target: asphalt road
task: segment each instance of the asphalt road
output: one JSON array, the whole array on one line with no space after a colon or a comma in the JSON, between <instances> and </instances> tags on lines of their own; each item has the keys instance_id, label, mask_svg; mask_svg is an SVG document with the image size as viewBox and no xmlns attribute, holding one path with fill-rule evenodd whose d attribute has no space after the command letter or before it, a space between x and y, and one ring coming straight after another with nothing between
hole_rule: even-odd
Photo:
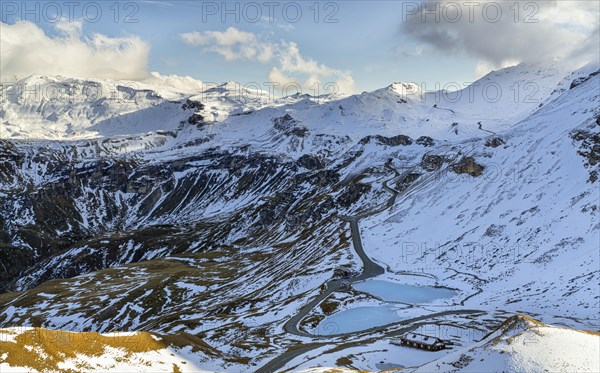
<instances>
[{"instance_id":1,"label":"asphalt road","mask_svg":"<svg viewBox=\"0 0 600 373\"><path fill-rule=\"evenodd\" d=\"M338 290L343 283L353 283L363 281L382 274L385 272L384 268L372 261L369 256L365 253L362 243L359 225L359 220L366 217L379 213L393 205L398 194L397 191L389 187L387 183L401 174L386 163L386 168L390 169L394 172L395 176L391 179L384 182L383 187L393 195L386 203L383 208L377 208L354 217L340 217L341 219L350 222L351 235L354 249L363 263L363 269L360 275L351 278L330 280L326 284L328 288L300 309L301 310L284 324L284 330L288 333L299 336L310 337L314 336L298 329L298 325L302 319L308 315L313 308L317 306L334 292Z\"/></svg>"},{"instance_id":2,"label":"asphalt road","mask_svg":"<svg viewBox=\"0 0 600 373\"><path fill-rule=\"evenodd\" d=\"M391 337L403 334L418 327L416 323L437 317L449 315L478 313L482 312L477 310L459 310L439 312L408 319L395 323L351 333L343 333L339 334L331 333L316 335L300 330L298 326L301 320L305 317L317 306L334 292L338 290L343 283L350 284L363 281L380 275L385 272L384 268L371 260L364 250L360 233L359 220L377 214L393 206L399 193L387 184L400 176L399 172L388 163L384 166L396 175L383 183L383 188L392 195L383 206L371 210L352 217L346 217L340 216L340 218L350 223L351 235L354 249L363 263L363 269L360 275L351 278L330 280L326 283L327 288L299 310L300 311L284 324L284 330L290 334L303 337L316 338L331 338L366 334L385 330L393 326L399 326L395 330L385 333L384 337ZM331 342L316 342L308 345L290 350L275 358L265 365L257 370L256 373L272 373L286 365L290 361L314 349L331 344Z\"/></svg>"},{"instance_id":3,"label":"asphalt road","mask_svg":"<svg viewBox=\"0 0 600 373\"><path fill-rule=\"evenodd\" d=\"M438 317L453 315L462 315L482 313L484 311L476 310L452 310L434 313L407 319L394 323L359 331L360 332L332 335L328 337L337 337L350 336L362 334L366 335L387 329L393 328L394 329L383 334L380 338L396 337L402 335L415 329L422 325L426 321ZM310 351L317 348L334 344L331 342L315 342L302 347L287 351L275 358L265 365L257 370L256 373L273 373L285 366L289 361Z\"/></svg>"}]
</instances>

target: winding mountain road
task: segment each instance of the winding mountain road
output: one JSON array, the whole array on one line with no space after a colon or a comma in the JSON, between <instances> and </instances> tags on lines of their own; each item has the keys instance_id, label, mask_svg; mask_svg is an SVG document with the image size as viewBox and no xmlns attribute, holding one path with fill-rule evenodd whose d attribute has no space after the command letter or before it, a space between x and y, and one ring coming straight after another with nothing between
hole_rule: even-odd
<instances>
[{"instance_id":1,"label":"winding mountain road","mask_svg":"<svg viewBox=\"0 0 600 373\"><path fill-rule=\"evenodd\" d=\"M307 337L313 337L313 335L299 329L298 325L302 319L308 315L313 308L317 306L330 295L339 289L343 283L353 283L363 281L382 274L385 272L384 268L372 261L369 256L365 253L362 243L359 225L359 220L383 211L392 207L399 192L389 187L387 183L398 177L401 174L387 163L386 167L394 172L395 176L391 179L384 182L383 187L387 191L393 195L386 203L383 208L380 207L353 217L348 217L340 216L341 219L350 223L351 235L354 249L363 263L363 269L360 275L351 278L331 280L326 283L326 290L300 309L300 311L284 324L284 330L291 334Z\"/></svg>"},{"instance_id":2,"label":"winding mountain road","mask_svg":"<svg viewBox=\"0 0 600 373\"><path fill-rule=\"evenodd\" d=\"M393 326L407 326L385 333L385 338L403 334L418 327L418 322L434 318L449 315L481 313L477 310L455 310L439 312L408 319L394 323L350 333L329 333L321 335L316 335L300 330L298 325L310 312L333 293L340 289L343 283L350 284L367 280L385 273L385 269L370 259L364 250L360 233L359 220L380 213L390 208L394 205L399 192L387 184L402 175L388 162L384 167L394 172L394 177L383 182L383 188L392 195L384 205L356 215L352 217L340 216L342 220L349 222L353 246L363 264L362 272L358 275L350 278L330 280L326 284L326 289L304 306L282 326L286 332L293 335L312 338L330 338L352 336L371 333L385 330ZM314 342L302 347L291 349L275 358L256 371L256 373L272 373L281 368L293 359L319 347L330 345L332 342Z\"/></svg>"}]
</instances>

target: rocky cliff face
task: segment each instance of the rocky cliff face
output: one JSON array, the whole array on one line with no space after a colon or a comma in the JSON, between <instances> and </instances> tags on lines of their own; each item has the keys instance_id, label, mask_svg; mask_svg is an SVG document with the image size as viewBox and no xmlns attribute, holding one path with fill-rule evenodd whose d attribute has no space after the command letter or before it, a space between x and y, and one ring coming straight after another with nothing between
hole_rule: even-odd
<instances>
[{"instance_id":1,"label":"rocky cliff face","mask_svg":"<svg viewBox=\"0 0 600 373\"><path fill-rule=\"evenodd\" d=\"M286 235L301 231L350 206L360 198L369 198L369 188L357 188L355 184L340 185L340 174L345 169L336 165L325 167L324 160L306 155L295 161L260 153L238 154L216 150L162 162L149 162L138 158L102 157L80 160L72 156L78 152L77 147L67 146L52 148L24 145L19 150L12 142L2 141L3 185L14 185L14 189L7 189L0 207L3 217L15 217L3 221L3 244L7 253L14 249L28 253L9 265L12 271L3 273L3 290L23 290L55 278L66 278L102 269L183 252L198 252L212 246L229 245L238 237L244 237L244 247L274 242L272 236L274 230ZM351 164L354 160L350 155L345 162Z\"/></svg>"}]
</instances>

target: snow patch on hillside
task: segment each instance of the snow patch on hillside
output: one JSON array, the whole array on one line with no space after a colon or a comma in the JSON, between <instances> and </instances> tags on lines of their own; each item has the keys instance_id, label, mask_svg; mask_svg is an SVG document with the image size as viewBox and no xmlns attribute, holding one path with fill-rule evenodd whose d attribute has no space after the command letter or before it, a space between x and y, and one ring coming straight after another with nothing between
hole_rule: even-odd
<instances>
[{"instance_id":1,"label":"snow patch on hillside","mask_svg":"<svg viewBox=\"0 0 600 373\"><path fill-rule=\"evenodd\" d=\"M514 316L501 325L499 329L478 343L450 354L440 359L424 365L411 372L489 372L496 371L519 372L596 372L600 371L600 334L561 328L543 324L520 316Z\"/></svg>"}]
</instances>

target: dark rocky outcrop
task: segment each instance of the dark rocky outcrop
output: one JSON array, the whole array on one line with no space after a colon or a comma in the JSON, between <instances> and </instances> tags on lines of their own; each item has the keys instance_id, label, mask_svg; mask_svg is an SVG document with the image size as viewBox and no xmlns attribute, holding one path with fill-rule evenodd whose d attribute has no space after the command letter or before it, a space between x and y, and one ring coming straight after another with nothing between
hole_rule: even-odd
<instances>
[{"instance_id":1,"label":"dark rocky outcrop","mask_svg":"<svg viewBox=\"0 0 600 373\"><path fill-rule=\"evenodd\" d=\"M589 166L594 166L600 162L600 133L594 133L586 131L576 131L571 134L571 136L574 140L581 143L580 145L580 149L577 153L584 157L585 157Z\"/></svg>"},{"instance_id":2,"label":"dark rocky outcrop","mask_svg":"<svg viewBox=\"0 0 600 373\"><path fill-rule=\"evenodd\" d=\"M381 145L394 146L398 146L402 145L404 146L411 145L413 142L411 138L407 136L403 135L399 135L391 137L387 137L379 135L370 135L365 137L359 141L360 144L365 145L369 143L374 140Z\"/></svg>"},{"instance_id":3,"label":"dark rocky outcrop","mask_svg":"<svg viewBox=\"0 0 600 373\"><path fill-rule=\"evenodd\" d=\"M300 166L310 170L322 169L324 167L324 163L322 159L318 156L309 154L304 154L295 162Z\"/></svg>"},{"instance_id":4,"label":"dark rocky outcrop","mask_svg":"<svg viewBox=\"0 0 600 373\"><path fill-rule=\"evenodd\" d=\"M435 142L431 137L427 136L421 136L416 140L416 144L426 147L432 146L435 145Z\"/></svg>"},{"instance_id":5,"label":"dark rocky outcrop","mask_svg":"<svg viewBox=\"0 0 600 373\"><path fill-rule=\"evenodd\" d=\"M422 158L420 163L420 167L424 170L430 172L434 171L439 170L442 166L447 161L446 157L441 155L425 154Z\"/></svg>"},{"instance_id":6,"label":"dark rocky outcrop","mask_svg":"<svg viewBox=\"0 0 600 373\"><path fill-rule=\"evenodd\" d=\"M205 108L205 105L198 101L190 100L192 99L187 99L185 103L181 106L183 110L192 110L195 112L188 118L187 123L194 125L199 126L203 124L205 119L199 112Z\"/></svg>"},{"instance_id":7,"label":"dark rocky outcrop","mask_svg":"<svg viewBox=\"0 0 600 373\"><path fill-rule=\"evenodd\" d=\"M598 179L598 169L600 165L600 133L583 130L576 130L571 133L570 136L573 140L577 142L579 147L577 153L585 159L585 166L591 168L590 172L589 181L593 183Z\"/></svg>"},{"instance_id":8,"label":"dark rocky outcrop","mask_svg":"<svg viewBox=\"0 0 600 373\"><path fill-rule=\"evenodd\" d=\"M367 193L371 190L371 186L367 184L362 183L354 183L347 187L345 191L339 195L336 201L341 206L346 208L349 207L359 200L363 195Z\"/></svg>"},{"instance_id":9,"label":"dark rocky outcrop","mask_svg":"<svg viewBox=\"0 0 600 373\"><path fill-rule=\"evenodd\" d=\"M501 225L491 224L486 230L484 233L484 236L492 237L499 236L504 230L506 226L505 225Z\"/></svg>"},{"instance_id":10,"label":"dark rocky outcrop","mask_svg":"<svg viewBox=\"0 0 600 373\"><path fill-rule=\"evenodd\" d=\"M489 147L496 148L500 146L505 144L505 142L502 138L498 137L494 137L492 138L487 140L485 144L486 147Z\"/></svg>"},{"instance_id":11,"label":"dark rocky outcrop","mask_svg":"<svg viewBox=\"0 0 600 373\"><path fill-rule=\"evenodd\" d=\"M471 157L463 157L460 161L450 167L452 171L458 174L467 174L473 177L481 176L484 170L484 166L481 165L475 162L475 159Z\"/></svg>"},{"instance_id":12,"label":"dark rocky outcrop","mask_svg":"<svg viewBox=\"0 0 600 373\"><path fill-rule=\"evenodd\" d=\"M396 183L396 190L400 192L403 192L421 176L421 174L417 173L410 173L403 175Z\"/></svg>"},{"instance_id":13,"label":"dark rocky outcrop","mask_svg":"<svg viewBox=\"0 0 600 373\"><path fill-rule=\"evenodd\" d=\"M284 116L272 119L274 129L286 135L291 135L299 137L306 137L309 132L308 128L307 128L289 114L285 114Z\"/></svg>"},{"instance_id":14,"label":"dark rocky outcrop","mask_svg":"<svg viewBox=\"0 0 600 373\"><path fill-rule=\"evenodd\" d=\"M192 109L196 111L200 111L204 109L205 107L205 105L198 101L194 101L189 99L187 99L185 103L182 105L182 109L185 110L190 110Z\"/></svg>"},{"instance_id":15,"label":"dark rocky outcrop","mask_svg":"<svg viewBox=\"0 0 600 373\"><path fill-rule=\"evenodd\" d=\"M595 76L599 74L600 74L600 70L598 70L585 77L580 77L574 80L571 84L569 89L572 89L582 84L590 79Z\"/></svg>"},{"instance_id":16,"label":"dark rocky outcrop","mask_svg":"<svg viewBox=\"0 0 600 373\"><path fill-rule=\"evenodd\" d=\"M305 182L305 181L318 186L323 187L334 184L338 182L340 178L340 174L334 170L325 169L315 172L297 175L297 181L300 183Z\"/></svg>"},{"instance_id":17,"label":"dark rocky outcrop","mask_svg":"<svg viewBox=\"0 0 600 373\"><path fill-rule=\"evenodd\" d=\"M204 117L201 115L197 113L193 113L188 119L188 123L192 125L199 125L204 123Z\"/></svg>"},{"instance_id":18,"label":"dark rocky outcrop","mask_svg":"<svg viewBox=\"0 0 600 373\"><path fill-rule=\"evenodd\" d=\"M24 270L35 264L35 259L33 253L29 250L4 244L7 242L6 238L0 238L3 242L0 242L0 294L8 281L17 276Z\"/></svg>"}]
</instances>

